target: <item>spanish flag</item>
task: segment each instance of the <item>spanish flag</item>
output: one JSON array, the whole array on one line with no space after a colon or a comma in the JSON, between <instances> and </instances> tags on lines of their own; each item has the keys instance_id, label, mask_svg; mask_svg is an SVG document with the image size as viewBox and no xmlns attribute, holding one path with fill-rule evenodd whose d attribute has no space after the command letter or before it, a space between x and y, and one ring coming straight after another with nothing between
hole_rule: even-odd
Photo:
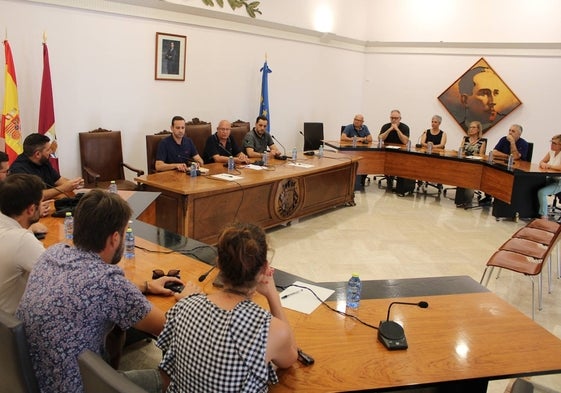
<instances>
[{"instance_id":1,"label":"spanish flag","mask_svg":"<svg viewBox=\"0 0 561 393\"><path fill-rule=\"evenodd\" d=\"M12 163L18 154L22 153L22 146L20 124L16 75L11 50L8 41L4 41L6 67L5 70L5 94L4 103L0 127L0 139L3 139L5 146L5 150L9 157L9 162Z\"/></svg>"},{"instance_id":2,"label":"spanish flag","mask_svg":"<svg viewBox=\"0 0 561 393\"><path fill-rule=\"evenodd\" d=\"M59 171L58 159L56 155L56 141L55 126L54 103L52 89L51 76L50 69L48 48L45 41L43 44L43 70L41 91L39 112L38 133L46 135L51 139L53 151L50 158L51 164L55 170Z\"/></svg>"}]
</instances>

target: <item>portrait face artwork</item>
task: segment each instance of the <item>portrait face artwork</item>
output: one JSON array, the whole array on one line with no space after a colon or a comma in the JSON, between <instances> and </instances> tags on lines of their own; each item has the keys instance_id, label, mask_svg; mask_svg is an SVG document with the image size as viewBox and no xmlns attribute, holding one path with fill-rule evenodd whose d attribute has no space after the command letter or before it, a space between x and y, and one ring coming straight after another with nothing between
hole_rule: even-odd
<instances>
[{"instance_id":1,"label":"portrait face artwork","mask_svg":"<svg viewBox=\"0 0 561 393\"><path fill-rule=\"evenodd\" d=\"M185 76L186 41L186 36L172 35L174 34L156 33L156 52L155 75L155 79L160 80L168 80L185 81Z\"/></svg>"},{"instance_id":2,"label":"portrait face artwork","mask_svg":"<svg viewBox=\"0 0 561 393\"><path fill-rule=\"evenodd\" d=\"M519 99L485 60L481 58L438 97L439 100L462 128L466 132L471 121L479 121L483 126L483 134L522 104Z\"/></svg>"}]
</instances>

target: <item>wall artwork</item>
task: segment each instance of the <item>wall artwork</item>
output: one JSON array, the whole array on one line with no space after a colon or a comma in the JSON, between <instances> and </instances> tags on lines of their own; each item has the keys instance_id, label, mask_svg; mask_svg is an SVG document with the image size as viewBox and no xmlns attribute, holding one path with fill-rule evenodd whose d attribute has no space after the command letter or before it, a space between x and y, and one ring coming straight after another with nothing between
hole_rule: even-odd
<instances>
[{"instance_id":1,"label":"wall artwork","mask_svg":"<svg viewBox=\"0 0 561 393\"><path fill-rule=\"evenodd\" d=\"M484 133L490 129L522 104L515 94L485 60L481 58L440 95L438 99L461 127L466 132L470 122L479 120L482 124Z\"/></svg>"},{"instance_id":2,"label":"wall artwork","mask_svg":"<svg viewBox=\"0 0 561 393\"><path fill-rule=\"evenodd\" d=\"M186 46L187 37L179 35L161 33L157 32L156 35L155 73L155 80L162 80L185 81Z\"/></svg>"}]
</instances>

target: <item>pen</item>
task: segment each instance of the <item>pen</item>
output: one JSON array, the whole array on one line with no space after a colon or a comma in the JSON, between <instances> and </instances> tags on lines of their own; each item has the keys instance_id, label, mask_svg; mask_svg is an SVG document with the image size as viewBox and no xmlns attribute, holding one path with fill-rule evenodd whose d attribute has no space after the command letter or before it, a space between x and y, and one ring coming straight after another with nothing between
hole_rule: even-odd
<instances>
[{"instance_id":1,"label":"pen","mask_svg":"<svg viewBox=\"0 0 561 393\"><path fill-rule=\"evenodd\" d=\"M285 299L288 298L288 297L296 294L302 292L302 289L298 290L297 290L293 292L286 294L281 297L281 299Z\"/></svg>"}]
</instances>

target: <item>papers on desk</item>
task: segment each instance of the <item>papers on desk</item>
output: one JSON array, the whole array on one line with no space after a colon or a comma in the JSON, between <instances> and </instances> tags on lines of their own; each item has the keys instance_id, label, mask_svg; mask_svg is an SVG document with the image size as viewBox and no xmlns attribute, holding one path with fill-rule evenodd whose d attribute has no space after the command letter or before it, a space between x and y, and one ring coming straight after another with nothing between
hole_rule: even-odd
<instances>
[{"instance_id":1,"label":"papers on desk","mask_svg":"<svg viewBox=\"0 0 561 393\"><path fill-rule=\"evenodd\" d=\"M318 297L323 301L324 301L335 292L329 289L297 281L292 285L299 285L297 286L290 286L280 293L281 301L282 306L303 313L310 314L321 304L311 291L300 287L305 287L313 290Z\"/></svg>"},{"instance_id":2,"label":"papers on desk","mask_svg":"<svg viewBox=\"0 0 561 393\"><path fill-rule=\"evenodd\" d=\"M481 156L467 156L464 158L475 160L481 160L484 158Z\"/></svg>"},{"instance_id":3,"label":"papers on desk","mask_svg":"<svg viewBox=\"0 0 561 393\"><path fill-rule=\"evenodd\" d=\"M314 165L302 163L300 162L290 162L286 165L296 166L297 167L308 168L312 168Z\"/></svg>"},{"instance_id":4,"label":"papers on desk","mask_svg":"<svg viewBox=\"0 0 561 393\"><path fill-rule=\"evenodd\" d=\"M387 149L400 149L401 147L402 146L390 145L385 145L384 148Z\"/></svg>"},{"instance_id":5,"label":"papers on desk","mask_svg":"<svg viewBox=\"0 0 561 393\"><path fill-rule=\"evenodd\" d=\"M210 177L213 177L217 179L228 181L235 181L243 179L243 177L225 173L220 174L213 175Z\"/></svg>"},{"instance_id":6,"label":"papers on desk","mask_svg":"<svg viewBox=\"0 0 561 393\"><path fill-rule=\"evenodd\" d=\"M253 164L249 164L245 166L246 169L259 170L263 170L266 168L263 166L261 166Z\"/></svg>"}]
</instances>

